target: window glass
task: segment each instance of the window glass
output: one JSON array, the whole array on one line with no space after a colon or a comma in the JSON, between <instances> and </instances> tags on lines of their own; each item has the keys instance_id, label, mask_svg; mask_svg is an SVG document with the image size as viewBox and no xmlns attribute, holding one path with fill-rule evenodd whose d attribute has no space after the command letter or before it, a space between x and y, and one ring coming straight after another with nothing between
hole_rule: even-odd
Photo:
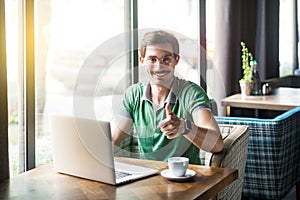
<instances>
[{"instance_id":1,"label":"window glass","mask_svg":"<svg viewBox=\"0 0 300 200\"><path fill-rule=\"evenodd\" d=\"M22 154L24 147L23 143L24 143L23 125L22 121L24 113L21 102L22 100L21 94L23 93L22 87L22 83L17 80L22 77L23 71L18 69L22 69L22 55L21 44L22 40L20 37L21 28L22 28L20 21L22 15L19 11L21 7L20 2L16 0L6 0L5 3L6 34L7 61L7 69L8 91L8 99L9 123L8 127L9 139L9 155L10 175L13 176L19 173L20 167L19 168L20 163L23 164Z\"/></svg>"},{"instance_id":2,"label":"window glass","mask_svg":"<svg viewBox=\"0 0 300 200\"><path fill-rule=\"evenodd\" d=\"M97 106L92 108L96 117L109 120L111 112L101 112L100 108L107 108L111 103L111 95L116 92L114 88L122 81L122 77L126 72L127 66L125 49L121 49L114 44L128 38L124 37L124 1L94 0L81 1L77 0L36 0L35 5L35 94L36 127L35 146L36 166L47 163L52 162L52 141L49 124L49 115L53 113L66 114L74 114L74 96L91 99ZM23 98L23 73L25 65L23 58L24 47L23 43L24 33L22 23L24 16L22 15L23 1L15 0L5 0L7 32L7 55L9 111L9 143L10 171L12 176L17 174L24 169L24 149L25 149L23 120L24 111L22 110L25 102ZM88 74L81 72L88 68ZM112 41L112 45L104 46Z\"/></svg>"},{"instance_id":3,"label":"window glass","mask_svg":"<svg viewBox=\"0 0 300 200\"><path fill-rule=\"evenodd\" d=\"M294 59L293 57L294 53L293 46L295 38L294 34L292 34L296 31L294 29L299 27L294 27L295 21L295 13L293 12L295 4L294 5L294 0L280 0L280 18L279 39L279 51L280 71L280 75L281 77L289 75L292 75L294 72L293 65L294 67ZM299 59L299 54L298 56L298 61ZM298 65L297 68L299 67Z\"/></svg>"},{"instance_id":4,"label":"window glass","mask_svg":"<svg viewBox=\"0 0 300 200\"><path fill-rule=\"evenodd\" d=\"M78 0L38 0L36 6L37 10L36 21L36 112L36 164L38 165L50 162L52 160L51 137L49 130L49 114L55 113L84 115L84 113L74 113L74 99L78 98L89 99L99 106L97 111L94 107L90 109L99 117L109 120L110 117L109 112L101 112L99 109L108 107L107 104L111 104L111 98L106 97L113 93L114 88L119 82L127 67L124 56L114 54L115 47L109 46L106 50L103 44L113 41L114 37L121 38L124 28L124 1L94 0L88 0L84 1ZM83 110L89 110L88 105L81 105Z\"/></svg>"}]
</instances>

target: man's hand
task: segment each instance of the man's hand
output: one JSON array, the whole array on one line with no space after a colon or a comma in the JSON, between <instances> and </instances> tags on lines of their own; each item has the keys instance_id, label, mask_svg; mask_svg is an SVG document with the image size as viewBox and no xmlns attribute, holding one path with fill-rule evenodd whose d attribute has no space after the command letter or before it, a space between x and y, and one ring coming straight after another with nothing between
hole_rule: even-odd
<instances>
[{"instance_id":1,"label":"man's hand","mask_svg":"<svg viewBox=\"0 0 300 200\"><path fill-rule=\"evenodd\" d=\"M176 116L171 110L170 103L167 103L165 107L166 117L165 119L161 121L160 126L160 128L161 130L168 139L172 139L179 136L180 134L184 132L184 121L183 119Z\"/></svg>"}]
</instances>

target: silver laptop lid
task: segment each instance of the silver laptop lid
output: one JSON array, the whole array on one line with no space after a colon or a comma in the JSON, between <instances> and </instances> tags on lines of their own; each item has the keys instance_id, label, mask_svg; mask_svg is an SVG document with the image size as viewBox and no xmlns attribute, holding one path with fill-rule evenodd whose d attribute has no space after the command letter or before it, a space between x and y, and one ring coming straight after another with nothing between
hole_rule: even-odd
<instances>
[{"instance_id":1,"label":"silver laptop lid","mask_svg":"<svg viewBox=\"0 0 300 200\"><path fill-rule=\"evenodd\" d=\"M115 177L113 155L113 150L111 142L111 138L110 123L108 122L82 118L74 118L73 116L51 115L50 118L50 126L53 139L53 148L54 168L59 172L84 178L112 184L116 184Z\"/></svg>"}]
</instances>

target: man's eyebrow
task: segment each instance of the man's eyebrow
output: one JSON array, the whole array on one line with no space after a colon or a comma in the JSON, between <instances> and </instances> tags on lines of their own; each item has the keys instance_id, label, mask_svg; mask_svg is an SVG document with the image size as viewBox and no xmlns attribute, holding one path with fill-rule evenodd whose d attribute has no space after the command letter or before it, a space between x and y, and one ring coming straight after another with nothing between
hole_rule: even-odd
<instances>
[{"instance_id":1,"label":"man's eyebrow","mask_svg":"<svg viewBox=\"0 0 300 200\"><path fill-rule=\"evenodd\" d=\"M160 58L162 58L168 56L173 56L173 54L172 53L168 53L164 55ZM159 58L157 56L153 55L148 55L150 56L146 56L148 57L155 58Z\"/></svg>"}]
</instances>

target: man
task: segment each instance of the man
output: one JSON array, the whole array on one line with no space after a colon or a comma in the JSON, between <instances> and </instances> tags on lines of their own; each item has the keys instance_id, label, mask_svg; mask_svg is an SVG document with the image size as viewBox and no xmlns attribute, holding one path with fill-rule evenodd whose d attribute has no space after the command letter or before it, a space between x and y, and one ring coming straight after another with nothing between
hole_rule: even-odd
<instances>
[{"instance_id":1,"label":"man","mask_svg":"<svg viewBox=\"0 0 300 200\"><path fill-rule=\"evenodd\" d=\"M199 151L201 149L212 153L222 151L223 147L223 141L217 124L211 112L209 99L203 89L192 82L180 79L174 76L175 67L178 63L180 58L178 41L173 35L163 31L154 31L146 34L141 42L140 53L140 63L145 66L149 79L149 81L132 85L125 92L122 103L122 109L121 113L122 119L112 137L113 144L117 146L128 133L129 135L132 125L134 124L139 146L140 157L146 159L162 160L165 161L170 157L175 156L184 156L189 158L191 163L200 164Z\"/></svg>"}]
</instances>

